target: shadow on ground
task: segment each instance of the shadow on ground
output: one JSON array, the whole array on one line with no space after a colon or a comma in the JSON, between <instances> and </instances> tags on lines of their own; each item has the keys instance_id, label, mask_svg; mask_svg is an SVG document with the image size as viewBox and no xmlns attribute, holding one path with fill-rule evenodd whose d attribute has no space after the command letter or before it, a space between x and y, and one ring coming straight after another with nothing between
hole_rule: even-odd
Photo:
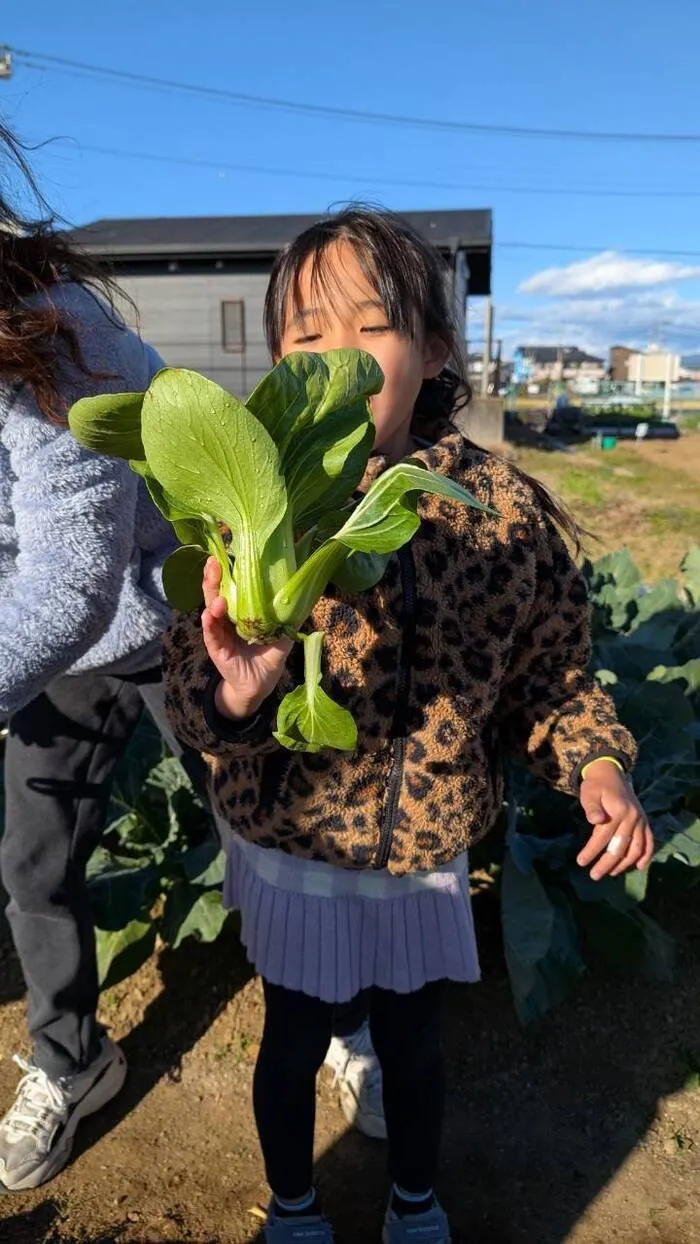
<instances>
[{"instance_id":1,"label":"shadow on ground","mask_svg":"<svg viewBox=\"0 0 700 1244\"><path fill-rule=\"evenodd\" d=\"M81 1126L74 1151L74 1159L97 1142L100 1136L110 1131L140 1103L165 1074L174 1082L180 1078L182 1059L190 1052L253 974L240 942L234 920L230 922L214 946L188 939L177 951L166 949L159 955L158 968L164 989L148 1006L142 1020L120 1043L128 1060L129 1074L124 1089L107 1108Z\"/></svg>"},{"instance_id":2,"label":"shadow on ground","mask_svg":"<svg viewBox=\"0 0 700 1244\"><path fill-rule=\"evenodd\" d=\"M59 1229L61 1214L59 1207L53 1202L47 1202L34 1209L22 1212L0 1221L0 1244L64 1244L65 1236L56 1233ZM121 1244L124 1232L130 1228L128 1222L123 1229L116 1227L98 1235L79 1235L70 1244ZM185 1237L177 1238L171 1237L167 1244L218 1244L213 1237L195 1237L189 1234ZM130 1235L128 1244L153 1244L151 1239L139 1240Z\"/></svg>"},{"instance_id":3,"label":"shadow on ground","mask_svg":"<svg viewBox=\"0 0 700 1244\"><path fill-rule=\"evenodd\" d=\"M448 1002L446 1037L449 1073L448 1100L440 1196L450 1215L455 1244L561 1244L648 1133L662 1099L684 1087L691 1069L700 1070L700 915L696 906L666 914L667 925L674 921L681 951L676 983L668 987L642 980L610 976L589 979L571 1002L559 1008L537 1029L521 1030L513 1017L507 982L503 979L493 912L479 921L481 944L489 947L484 963L486 984L474 990L452 989ZM337 1244L352 1244L377 1239L387 1189L384 1148L348 1132L319 1161L317 1179L327 1211L337 1228ZM635 1236L635 1243L700 1240L700 1156L692 1160L690 1220L694 1225L688 1234L666 1236L649 1217L649 1234ZM654 1186L639 1189L639 1199L661 1208L675 1195L659 1162ZM594 1239L617 1238L626 1220L622 1214L611 1223L609 1238L599 1230Z\"/></svg>"}]
</instances>

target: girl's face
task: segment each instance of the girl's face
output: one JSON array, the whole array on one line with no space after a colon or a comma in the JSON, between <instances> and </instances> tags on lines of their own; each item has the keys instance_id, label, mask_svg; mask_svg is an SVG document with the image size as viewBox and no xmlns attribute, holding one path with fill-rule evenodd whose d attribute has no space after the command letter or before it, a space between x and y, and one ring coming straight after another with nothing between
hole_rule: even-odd
<instances>
[{"instance_id":1,"label":"girl's face","mask_svg":"<svg viewBox=\"0 0 700 1244\"><path fill-rule=\"evenodd\" d=\"M297 313L291 307L282 337L281 352L283 356L296 351L322 352L338 348L359 348L373 355L383 371L385 379L382 391L370 399L376 429L375 448L398 461L406 452L412 415L423 380L437 376L447 361L448 347L436 337L425 338L423 334L408 338L389 327L385 309L363 271L351 245L338 243L328 257L328 280L333 296L321 300L321 292L311 290L312 261L308 260L299 276L300 306Z\"/></svg>"}]
</instances>

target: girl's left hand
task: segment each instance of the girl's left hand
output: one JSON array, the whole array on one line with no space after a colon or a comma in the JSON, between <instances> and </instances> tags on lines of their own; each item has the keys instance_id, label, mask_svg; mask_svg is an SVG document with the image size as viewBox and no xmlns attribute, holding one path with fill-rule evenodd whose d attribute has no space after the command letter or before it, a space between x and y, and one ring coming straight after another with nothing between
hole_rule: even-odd
<instances>
[{"instance_id":1,"label":"girl's left hand","mask_svg":"<svg viewBox=\"0 0 700 1244\"><path fill-rule=\"evenodd\" d=\"M580 801L589 823L595 827L586 845L578 855L577 862L584 868L596 861L589 874L596 881L608 876L618 876L633 868L644 870L649 864L654 852L654 840L646 815L623 773L613 764L606 760L600 760L590 766L580 789Z\"/></svg>"}]
</instances>

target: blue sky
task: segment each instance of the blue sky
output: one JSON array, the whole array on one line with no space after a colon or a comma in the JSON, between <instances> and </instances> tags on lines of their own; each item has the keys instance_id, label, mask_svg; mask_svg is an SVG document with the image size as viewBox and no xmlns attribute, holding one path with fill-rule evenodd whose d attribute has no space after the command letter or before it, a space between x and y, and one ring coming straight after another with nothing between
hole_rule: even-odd
<instances>
[{"instance_id":1,"label":"blue sky","mask_svg":"<svg viewBox=\"0 0 700 1244\"><path fill-rule=\"evenodd\" d=\"M12 81L0 81L0 113L30 141L61 138L34 158L49 200L75 224L104 216L314 212L349 198L370 198L400 210L487 207L494 210L497 330L509 347L518 342L572 343L599 350L614 342L662 341L686 352L700 350L700 144L647 144L488 136L328 119L204 99L181 92L145 90L102 78L25 66L19 57ZM698 132L700 8L694 0L564 3L553 0L489 0L488 4L451 0L431 5L412 0L354 0L352 7L309 0L303 4L162 0L99 5L82 0L37 0L7 7L0 21L0 41L20 49L173 80L315 104L478 123L599 131ZM169 163L164 156L203 161L211 168ZM133 153L104 155L93 148Z\"/></svg>"}]
</instances>

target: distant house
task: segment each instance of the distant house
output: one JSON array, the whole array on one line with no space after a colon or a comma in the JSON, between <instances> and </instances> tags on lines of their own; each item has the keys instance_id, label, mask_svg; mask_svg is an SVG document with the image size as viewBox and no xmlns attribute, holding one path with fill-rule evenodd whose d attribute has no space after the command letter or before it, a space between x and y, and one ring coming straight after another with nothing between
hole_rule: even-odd
<instances>
[{"instance_id":1,"label":"distant house","mask_svg":"<svg viewBox=\"0 0 700 1244\"><path fill-rule=\"evenodd\" d=\"M626 347L616 346L610 350L611 380L622 382L634 382L639 385L648 384L663 384L668 380L673 384L681 378L682 364L681 357L673 352L653 346L644 351L637 351Z\"/></svg>"},{"instance_id":2,"label":"distant house","mask_svg":"<svg viewBox=\"0 0 700 1244\"><path fill-rule=\"evenodd\" d=\"M547 381L573 380L585 378L592 379L603 379L606 373L604 360L574 347L540 346L520 346L516 352L524 361L528 368L529 378L536 383Z\"/></svg>"},{"instance_id":3,"label":"distant house","mask_svg":"<svg viewBox=\"0 0 700 1244\"><path fill-rule=\"evenodd\" d=\"M280 249L319 216L268 216L100 220L72 232L71 239L111 268L119 284L137 305L142 335L157 348L168 364L192 368L206 374L231 391L246 395L270 365L262 327L263 301L272 265ZM489 210L403 213L405 218L437 248L446 263L446 276L463 322L467 294L489 295L491 287L492 218Z\"/></svg>"}]
</instances>

